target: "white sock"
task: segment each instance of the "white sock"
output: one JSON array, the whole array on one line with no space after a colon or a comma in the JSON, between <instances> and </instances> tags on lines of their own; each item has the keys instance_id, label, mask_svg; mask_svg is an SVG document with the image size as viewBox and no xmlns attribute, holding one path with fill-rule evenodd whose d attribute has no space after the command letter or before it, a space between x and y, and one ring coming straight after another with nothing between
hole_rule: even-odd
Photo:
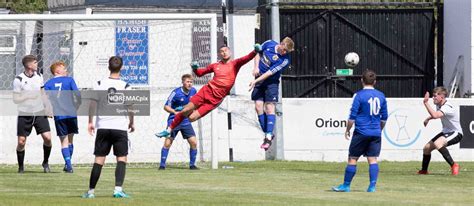
<instances>
[{"instance_id":1,"label":"white sock","mask_svg":"<svg viewBox=\"0 0 474 206\"><path fill-rule=\"evenodd\" d=\"M88 194L94 194L94 189L89 189Z\"/></svg>"},{"instance_id":2,"label":"white sock","mask_svg":"<svg viewBox=\"0 0 474 206\"><path fill-rule=\"evenodd\" d=\"M266 133L266 135L265 135L268 140L272 140L272 133Z\"/></svg>"},{"instance_id":3,"label":"white sock","mask_svg":"<svg viewBox=\"0 0 474 206\"><path fill-rule=\"evenodd\" d=\"M118 192L122 192L122 187L120 186L115 186L115 189L114 190Z\"/></svg>"}]
</instances>

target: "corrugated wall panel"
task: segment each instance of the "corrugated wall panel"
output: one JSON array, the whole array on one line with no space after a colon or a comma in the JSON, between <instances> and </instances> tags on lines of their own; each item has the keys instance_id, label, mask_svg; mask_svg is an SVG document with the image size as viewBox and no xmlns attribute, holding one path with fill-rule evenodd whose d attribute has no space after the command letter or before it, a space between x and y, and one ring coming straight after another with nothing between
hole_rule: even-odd
<instances>
[{"instance_id":1,"label":"corrugated wall panel","mask_svg":"<svg viewBox=\"0 0 474 206\"><path fill-rule=\"evenodd\" d=\"M280 9L281 36L291 36L296 42L296 51L291 54L292 62L290 68L285 71L283 77L283 97L349 97L360 88L360 76L365 69L374 69L379 76L377 86L390 97L419 97L434 87L434 14L433 9L355 9L327 10L290 9ZM352 51L357 52L361 58L359 65L354 69L354 76L341 79L333 76L336 68L345 68L344 59L345 54ZM259 8L261 16L261 25L267 25L256 31L257 41L264 41L270 37L269 19L268 12L265 8Z\"/></svg>"}]
</instances>

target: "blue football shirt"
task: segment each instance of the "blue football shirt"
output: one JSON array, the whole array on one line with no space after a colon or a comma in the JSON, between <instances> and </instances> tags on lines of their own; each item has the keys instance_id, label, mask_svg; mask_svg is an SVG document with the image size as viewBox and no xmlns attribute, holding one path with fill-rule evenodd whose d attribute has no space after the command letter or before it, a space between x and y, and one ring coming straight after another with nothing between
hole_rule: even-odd
<instances>
[{"instance_id":1,"label":"blue football shirt","mask_svg":"<svg viewBox=\"0 0 474 206\"><path fill-rule=\"evenodd\" d=\"M53 112L55 115L55 120L59 120L68 118L72 118L77 116L76 112L77 102L80 101L80 94L77 87L76 83L72 77L64 76L60 76L58 77L54 77L46 82L44 85L44 88L47 92L48 96L53 108Z\"/></svg>"},{"instance_id":2,"label":"blue football shirt","mask_svg":"<svg viewBox=\"0 0 474 206\"><path fill-rule=\"evenodd\" d=\"M365 136L381 136L381 121L386 121L388 117L387 110L387 103L384 94L378 90L377 90L372 87L366 87L359 91L354 95L353 100L352 106L350 112L349 120L355 120L355 132L359 133Z\"/></svg>"},{"instance_id":3,"label":"blue football shirt","mask_svg":"<svg viewBox=\"0 0 474 206\"><path fill-rule=\"evenodd\" d=\"M165 104L165 105L169 106L174 109L181 106L182 107L189 103L190 98L196 94L196 90L193 86L186 94L183 90L182 87L178 87L172 91ZM174 114L170 114L168 118L168 126L170 125L173 120L175 115ZM186 125L190 124L189 118L185 118L180 125Z\"/></svg>"},{"instance_id":4,"label":"blue football shirt","mask_svg":"<svg viewBox=\"0 0 474 206\"><path fill-rule=\"evenodd\" d=\"M262 52L260 52L260 56L259 67L260 74L264 74L268 71L272 71L272 76L271 76L264 80L263 84L279 83L279 80L282 72L290 65L290 61L289 54L281 55L277 52L276 47L279 43L272 40L268 40L262 44Z\"/></svg>"}]
</instances>

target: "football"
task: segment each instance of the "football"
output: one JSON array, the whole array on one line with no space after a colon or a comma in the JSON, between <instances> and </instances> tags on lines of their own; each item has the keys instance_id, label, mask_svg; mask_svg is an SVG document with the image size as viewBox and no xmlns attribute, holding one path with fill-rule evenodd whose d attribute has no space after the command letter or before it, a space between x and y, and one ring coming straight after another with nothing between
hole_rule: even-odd
<instances>
[{"instance_id":1,"label":"football","mask_svg":"<svg viewBox=\"0 0 474 206\"><path fill-rule=\"evenodd\" d=\"M360 58L359 60L359 55L357 53L353 52L350 52L346 54L344 59L345 63L348 67L353 67L357 66L357 63L358 65Z\"/></svg>"}]
</instances>

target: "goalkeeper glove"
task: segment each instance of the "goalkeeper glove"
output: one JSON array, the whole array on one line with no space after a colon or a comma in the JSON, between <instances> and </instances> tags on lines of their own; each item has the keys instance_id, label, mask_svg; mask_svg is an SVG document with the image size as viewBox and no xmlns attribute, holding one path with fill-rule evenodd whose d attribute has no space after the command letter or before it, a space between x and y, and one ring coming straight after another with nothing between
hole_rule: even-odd
<instances>
[{"instance_id":1,"label":"goalkeeper glove","mask_svg":"<svg viewBox=\"0 0 474 206\"><path fill-rule=\"evenodd\" d=\"M179 106L174 109L176 111L182 111L183 110L183 106Z\"/></svg>"},{"instance_id":2,"label":"goalkeeper glove","mask_svg":"<svg viewBox=\"0 0 474 206\"><path fill-rule=\"evenodd\" d=\"M199 65L197 61L194 61L190 64L192 69L195 70L199 68Z\"/></svg>"},{"instance_id":3,"label":"goalkeeper glove","mask_svg":"<svg viewBox=\"0 0 474 206\"><path fill-rule=\"evenodd\" d=\"M257 53L262 51L262 46L261 45L257 43L257 44L254 45L254 51L257 52Z\"/></svg>"}]
</instances>

